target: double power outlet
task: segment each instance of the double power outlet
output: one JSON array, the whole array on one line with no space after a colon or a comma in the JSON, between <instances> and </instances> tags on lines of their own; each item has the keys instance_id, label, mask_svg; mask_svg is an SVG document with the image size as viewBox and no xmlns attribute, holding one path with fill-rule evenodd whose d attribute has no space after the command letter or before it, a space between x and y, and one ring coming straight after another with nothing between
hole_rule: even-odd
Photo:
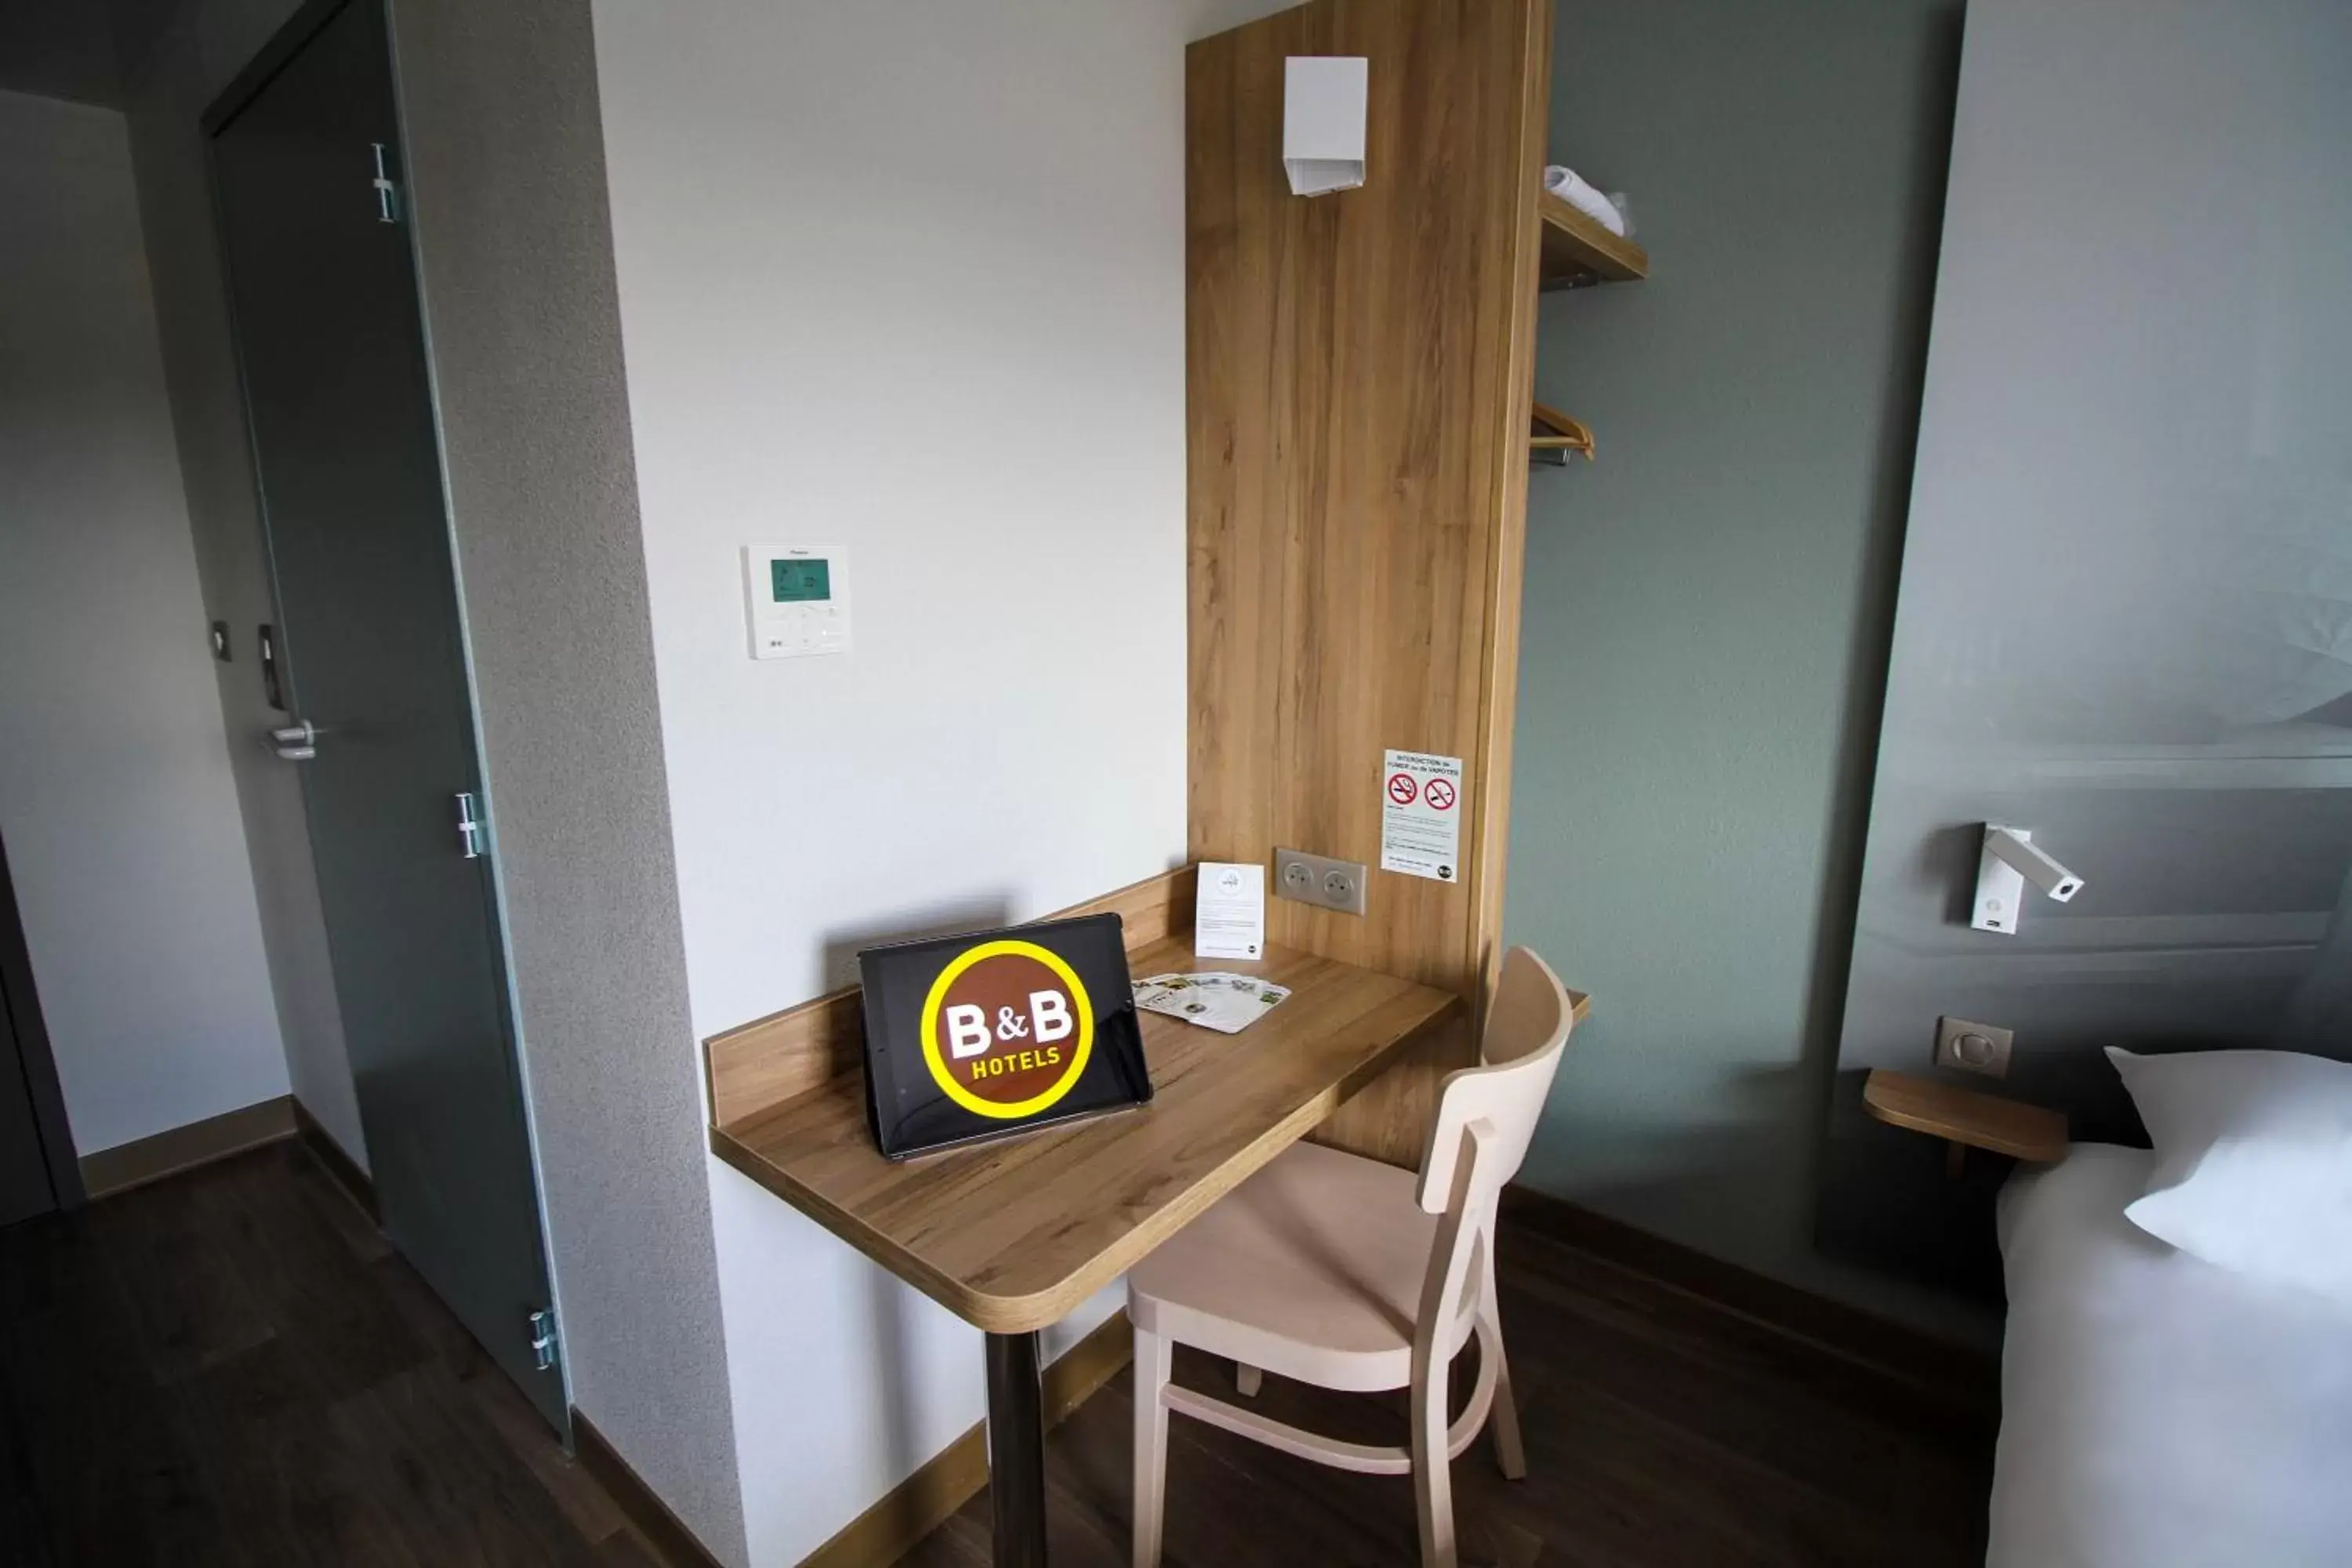
<instances>
[{"instance_id":1,"label":"double power outlet","mask_svg":"<svg viewBox=\"0 0 2352 1568\"><path fill-rule=\"evenodd\" d=\"M1366 914L1367 868L1363 864L1330 858L1286 848L1277 848L1275 853L1276 889L1277 896L1360 917Z\"/></svg>"}]
</instances>

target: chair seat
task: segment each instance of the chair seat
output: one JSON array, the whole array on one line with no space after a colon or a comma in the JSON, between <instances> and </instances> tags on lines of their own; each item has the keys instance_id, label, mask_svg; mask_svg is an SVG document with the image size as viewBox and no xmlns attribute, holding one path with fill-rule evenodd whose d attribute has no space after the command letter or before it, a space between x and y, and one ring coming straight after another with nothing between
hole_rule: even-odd
<instances>
[{"instance_id":1,"label":"chair seat","mask_svg":"<svg viewBox=\"0 0 2352 1568\"><path fill-rule=\"evenodd\" d=\"M1129 1313L1137 1328L1243 1363L1330 1388L1362 1392L1409 1384L1415 1318L1440 1218L1419 1208L1415 1173L1318 1144L1294 1144L1129 1271ZM1449 1357L1473 1331L1476 1290L1466 1288L1446 1342Z\"/></svg>"}]
</instances>

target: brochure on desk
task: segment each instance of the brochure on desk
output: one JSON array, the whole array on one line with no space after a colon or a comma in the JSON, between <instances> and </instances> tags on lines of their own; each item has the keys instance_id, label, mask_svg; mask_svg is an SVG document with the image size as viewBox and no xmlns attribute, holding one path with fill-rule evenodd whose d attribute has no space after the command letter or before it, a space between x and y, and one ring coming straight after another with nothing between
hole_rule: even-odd
<instances>
[{"instance_id":1,"label":"brochure on desk","mask_svg":"<svg viewBox=\"0 0 2352 1568\"><path fill-rule=\"evenodd\" d=\"M1108 914L866 950L860 955L866 1030L866 1102L870 1127L881 1152L893 1159L1129 1108L1152 1097L1118 915Z\"/></svg>"}]
</instances>

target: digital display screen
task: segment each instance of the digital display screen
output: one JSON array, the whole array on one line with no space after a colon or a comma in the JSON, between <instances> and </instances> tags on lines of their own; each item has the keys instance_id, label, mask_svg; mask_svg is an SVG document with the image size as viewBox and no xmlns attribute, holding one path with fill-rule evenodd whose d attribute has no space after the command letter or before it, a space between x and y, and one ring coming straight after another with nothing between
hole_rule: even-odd
<instances>
[{"instance_id":1,"label":"digital display screen","mask_svg":"<svg viewBox=\"0 0 2352 1568\"><path fill-rule=\"evenodd\" d=\"M777 603L798 603L827 601L831 598L829 562L821 558L800 558L796 559L775 559L771 562L772 600Z\"/></svg>"}]
</instances>

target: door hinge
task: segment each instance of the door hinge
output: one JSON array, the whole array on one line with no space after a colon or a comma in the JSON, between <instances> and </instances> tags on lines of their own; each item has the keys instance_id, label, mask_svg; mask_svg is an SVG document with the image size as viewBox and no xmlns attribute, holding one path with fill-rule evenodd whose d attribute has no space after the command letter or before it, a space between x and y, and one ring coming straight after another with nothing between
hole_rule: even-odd
<instances>
[{"instance_id":1,"label":"door hinge","mask_svg":"<svg viewBox=\"0 0 2352 1568\"><path fill-rule=\"evenodd\" d=\"M380 224L396 224L401 217L399 187L387 172L385 143L372 143L375 173L372 184L378 204Z\"/></svg>"},{"instance_id":2,"label":"door hinge","mask_svg":"<svg viewBox=\"0 0 2352 1568\"><path fill-rule=\"evenodd\" d=\"M479 858L483 849L482 838L485 826L478 815L476 795L470 792L458 792L456 796L457 814L457 831L460 837L463 858Z\"/></svg>"},{"instance_id":3,"label":"door hinge","mask_svg":"<svg viewBox=\"0 0 2352 1568\"><path fill-rule=\"evenodd\" d=\"M539 1310L530 1313L530 1347L534 1354L534 1364L537 1370L552 1370L557 1364L560 1352L555 1317L551 1310Z\"/></svg>"}]
</instances>

